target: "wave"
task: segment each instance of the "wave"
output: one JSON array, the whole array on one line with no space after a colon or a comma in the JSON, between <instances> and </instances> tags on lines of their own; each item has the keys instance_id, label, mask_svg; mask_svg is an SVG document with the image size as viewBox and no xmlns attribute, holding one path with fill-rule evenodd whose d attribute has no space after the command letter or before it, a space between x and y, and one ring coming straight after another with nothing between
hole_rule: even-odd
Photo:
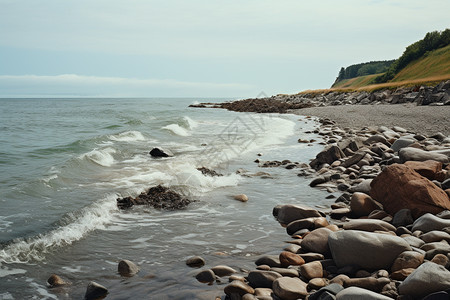
<instances>
[{"instance_id":1,"label":"wave","mask_svg":"<svg viewBox=\"0 0 450 300\"><path fill-rule=\"evenodd\" d=\"M106 224L110 223L114 215L117 211L116 201L117 195L110 195L104 199L94 203L84 208L77 212L67 214L61 222L63 225L52 231L27 240L23 239L12 243L0 250L0 262L9 263L27 263L35 261L41 261L45 260L45 255L55 249L61 247L72 244L74 242L79 240L91 231L99 229L104 229Z\"/></svg>"},{"instance_id":2,"label":"wave","mask_svg":"<svg viewBox=\"0 0 450 300\"><path fill-rule=\"evenodd\" d=\"M198 123L189 117L188 116L184 116L182 119L188 128L192 130L193 129L195 129L198 125Z\"/></svg>"},{"instance_id":3,"label":"wave","mask_svg":"<svg viewBox=\"0 0 450 300\"><path fill-rule=\"evenodd\" d=\"M109 147L104 149L99 150L95 149L91 151L80 156L80 159L87 159L97 164L105 167L109 167L112 166L115 161L113 155L111 154L116 153L116 150L112 148Z\"/></svg>"},{"instance_id":4,"label":"wave","mask_svg":"<svg viewBox=\"0 0 450 300\"><path fill-rule=\"evenodd\" d=\"M189 136L190 134L187 129L184 128L177 124L172 124L168 125L161 128L169 131L176 135L183 136Z\"/></svg>"},{"instance_id":5,"label":"wave","mask_svg":"<svg viewBox=\"0 0 450 300\"><path fill-rule=\"evenodd\" d=\"M114 141L125 142L143 141L146 139L145 138L141 132L137 131L127 131L115 135L111 135L109 138Z\"/></svg>"}]
</instances>

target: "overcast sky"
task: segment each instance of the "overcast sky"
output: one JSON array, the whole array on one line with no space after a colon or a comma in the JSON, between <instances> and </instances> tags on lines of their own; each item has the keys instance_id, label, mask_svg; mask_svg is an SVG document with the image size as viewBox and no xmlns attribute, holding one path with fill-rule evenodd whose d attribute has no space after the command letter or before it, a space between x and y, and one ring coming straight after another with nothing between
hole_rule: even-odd
<instances>
[{"instance_id":1,"label":"overcast sky","mask_svg":"<svg viewBox=\"0 0 450 300\"><path fill-rule=\"evenodd\" d=\"M423 38L427 32L449 28L450 0L385 0L307 0L229 0L225 1L175 0L0 0L0 97L59 96L144 97L252 97L264 92L268 94L293 93L308 89L329 88L337 75L340 67L362 62L398 58L409 44Z\"/></svg>"}]
</instances>

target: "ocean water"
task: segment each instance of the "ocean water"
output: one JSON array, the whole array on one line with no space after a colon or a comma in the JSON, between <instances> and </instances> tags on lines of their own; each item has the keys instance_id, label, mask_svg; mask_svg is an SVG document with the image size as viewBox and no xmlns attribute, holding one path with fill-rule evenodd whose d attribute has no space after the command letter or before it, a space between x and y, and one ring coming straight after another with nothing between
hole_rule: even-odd
<instances>
[{"instance_id":1,"label":"ocean water","mask_svg":"<svg viewBox=\"0 0 450 300\"><path fill-rule=\"evenodd\" d=\"M259 168L254 159L307 162L321 149L320 145L310 146L296 142L298 138L321 138L305 132L318 126L315 121L301 116L239 113L216 109L187 108L198 99L84 99L0 99L0 299L82 299L89 281L95 281L109 288L108 299L210 299L222 295L226 281L208 285L197 282L194 276L198 270L187 267L184 260L198 254L206 259L208 268L222 263L237 268L253 269L253 261L259 255L279 250L287 236L272 216L272 209L276 204L297 203L318 206L327 205L323 191L309 189L307 179L296 176L296 171L283 168ZM117 197L134 196L157 184L168 186L196 201L181 211L161 211L144 206L121 211L116 206ZM135 277L123 278L117 273L117 264L122 259L128 259L139 265L141 270ZM59 288L49 288L45 282L51 274L58 274L72 284ZM148 153L154 147L168 148L175 154L173 158L153 159ZM221 177L203 176L197 167L207 167L225 175ZM231 196L245 192L250 200L246 203L238 202ZM249 173L268 172L269 176L242 176Z\"/></svg>"}]
</instances>

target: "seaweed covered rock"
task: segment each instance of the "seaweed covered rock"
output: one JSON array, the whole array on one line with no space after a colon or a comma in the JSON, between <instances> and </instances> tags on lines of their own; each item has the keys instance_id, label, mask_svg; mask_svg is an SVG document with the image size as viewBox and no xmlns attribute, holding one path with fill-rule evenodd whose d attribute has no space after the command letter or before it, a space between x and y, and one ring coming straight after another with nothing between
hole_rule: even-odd
<instances>
[{"instance_id":1,"label":"seaweed covered rock","mask_svg":"<svg viewBox=\"0 0 450 300\"><path fill-rule=\"evenodd\" d=\"M151 188L146 192L144 192L135 198L129 197L121 198L117 199L117 204L120 209L124 209L132 207L134 205L148 205L158 209L164 209L168 210L181 209L185 207L192 202L192 201L184 197L178 193L169 189L169 188L160 185Z\"/></svg>"}]
</instances>

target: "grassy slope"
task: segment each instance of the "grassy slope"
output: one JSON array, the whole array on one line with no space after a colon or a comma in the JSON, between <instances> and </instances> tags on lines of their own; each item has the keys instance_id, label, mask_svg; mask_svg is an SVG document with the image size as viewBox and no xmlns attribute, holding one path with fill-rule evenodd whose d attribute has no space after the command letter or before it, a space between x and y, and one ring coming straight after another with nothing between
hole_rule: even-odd
<instances>
[{"instance_id":1,"label":"grassy slope","mask_svg":"<svg viewBox=\"0 0 450 300\"><path fill-rule=\"evenodd\" d=\"M368 90L370 91L383 88L394 88L400 86L405 86L425 84L433 84L445 80L450 79L450 45L433 51L421 58L407 65L394 79L387 83L379 84L370 84L371 80L381 74L364 76L354 78L342 81L335 85L331 90Z\"/></svg>"}]
</instances>

